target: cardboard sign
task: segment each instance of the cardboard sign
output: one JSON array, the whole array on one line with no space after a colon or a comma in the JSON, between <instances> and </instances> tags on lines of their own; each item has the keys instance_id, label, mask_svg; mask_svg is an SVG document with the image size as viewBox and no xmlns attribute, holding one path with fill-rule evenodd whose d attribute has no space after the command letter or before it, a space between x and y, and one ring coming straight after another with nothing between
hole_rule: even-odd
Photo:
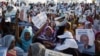
<instances>
[{"instance_id":1,"label":"cardboard sign","mask_svg":"<svg viewBox=\"0 0 100 56\"><path fill-rule=\"evenodd\" d=\"M45 56L74 56L72 55L66 54L54 51L46 49Z\"/></svg>"},{"instance_id":2,"label":"cardboard sign","mask_svg":"<svg viewBox=\"0 0 100 56\"><path fill-rule=\"evenodd\" d=\"M94 43L95 37L94 33L92 29L76 29L76 38L80 43L80 39L82 35L87 35L89 39L89 45L93 45Z\"/></svg>"},{"instance_id":3,"label":"cardboard sign","mask_svg":"<svg viewBox=\"0 0 100 56\"><path fill-rule=\"evenodd\" d=\"M37 15L37 16L32 18L32 21L37 28L39 29L45 24L47 20L47 16L45 12L41 12L41 13Z\"/></svg>"}]
</instances>

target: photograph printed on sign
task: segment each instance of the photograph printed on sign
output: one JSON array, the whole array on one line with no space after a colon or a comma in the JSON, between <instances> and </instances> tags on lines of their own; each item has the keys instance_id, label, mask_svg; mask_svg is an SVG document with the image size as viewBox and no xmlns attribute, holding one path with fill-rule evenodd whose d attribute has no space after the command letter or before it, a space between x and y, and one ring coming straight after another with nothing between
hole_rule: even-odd
<instances>
[{"instance_id":1,"label":"photograph printed on sign","mask_svg":"<svg viewBox=\"0 0 100 56\"><path fill-rule=\"evenodd\" d=\"M84 49L87 49L91 47L89 44L89 38L87 34L82 34L80 37L80 42L83 43L84 47Z\"/></svg>"},{"instance_id":2,"label":"photograph printed on sign","mask_svg":"<svg viewBox=\"0 0 100 56\"><path fill-rule=\"evenodd\" d=\"M95 38L93 30L89 29L76 29L76 40L79 42L81 42L81 37L84 37L83 40L88 42L88 45L92 46L93 44L94 46L94 39L95 41L94 37ZM85 38L86 37L88 38Z\"/></svg>"},{"instance_id":3,"label":"photograph printed on sign","mask_svg":"<svg viewBox=\"0 0 100 56\"><path fill-rule=\"evenodd\" d=\"M89 54L90 55L94 55L95 51L95 47L94 42L95 39L93 38L95 38L94 33L92 29L76 29L76 38L78 46L78 50L82 53Z\"/></svg>"}]
</instances>

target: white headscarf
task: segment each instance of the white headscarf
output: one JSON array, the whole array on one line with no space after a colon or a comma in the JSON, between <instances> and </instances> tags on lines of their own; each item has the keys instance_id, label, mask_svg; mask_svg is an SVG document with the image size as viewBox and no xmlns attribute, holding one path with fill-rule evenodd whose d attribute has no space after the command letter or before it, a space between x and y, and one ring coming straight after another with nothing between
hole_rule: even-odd
<instances>
[{"instance_id":1,"label":"white headscarf","mask_svg":"<svg viewBox=\"0 0 100 56\"><path fill-rule=\"evenodd\" d=\"M8 48L10 47L12 41L15 40L15 36L11 35L7 35L5 36L4 36L2 40L3 40L2 46Z\"/></svg>"},{"instance_id":2,"label":"white headscarf","mask_svg":"<svg viewBox=\"0 0 100 56\"><path fill-rule=\"evenodd\" d=\"M7 35L3 37L2 42L3 43L2 46L7 48L7 50L10 46L12 41L15 40L15 36L11 35ZM16 50L17 56L23 56L24 52L21 48L17 47L13 48Z\"/></svg>"}]
</instances>

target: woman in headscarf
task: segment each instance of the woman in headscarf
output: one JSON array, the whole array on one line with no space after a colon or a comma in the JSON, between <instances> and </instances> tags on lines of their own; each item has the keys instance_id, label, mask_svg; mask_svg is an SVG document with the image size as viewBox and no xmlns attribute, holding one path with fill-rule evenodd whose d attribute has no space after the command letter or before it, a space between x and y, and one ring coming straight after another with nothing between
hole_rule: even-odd
<instances>
[{"instance_id":1,"label":"woman in headscarf","mask_svg":"<svg viewBox=\"0 0 100 56\"><path fill-rule=\"evenodd\" d=\"M56 40L56 39L53 35L54 31L53 30L50 26L47 26L44 31L45 33L38 37L38 40L44 45L45 45L46 48L52 49L54 47Z\"/></svg>"},{"instance_id":2,"label":"woman in headscarf","mask_svg":"<svg viewBox=\"0 0 100 56\"><path fill-rule=\"evenodd\" d=\"M11 35L7 35L3 37L2 40L2 47L8 48L7 49L7 56L23 56L23 52L24 53L22 49L18 47L15 47L15 36ZM20 52L20 53L19 54L19 52Z\"/></svg>"},{"instance_id":3,"label":"woman in headscarf","mask_svg":"<svg viewBox=\"0 0 100 56\"><path fill-rule=\"evenodd\" d=\"M28 56L45 56L45 48L42 44L38 43L33 43L35 44L31 44L28 52Z\"/></svg>"},{"instance_id":4,"label":"woman in headscarf","mask_svg":"<svg viewBox=\"0 0 100 56\"><path fill-rule=\"evenodd\" d=\"M2 47L6 47L7 49L7 56L18 56L16 54L16 50L14 49L15 45L15 37L12 35L7 35L3 37L2 41L3 43L2 42Z\"/></svg>"},{"instance_id":5,"label":"woman in headscarf","mask_svg":"<svg viewBox=\"0 0 100 56\"><path fill-rule=\"evenodd\" d=\"M32 32L32 28L30 27L25 27L21 34L20 39L19 38L20 44L18 46L22 48L24 51L25 52L27 52L29 47L32 42L32 39L34 35Z\"/></svg>"}]
</instances>

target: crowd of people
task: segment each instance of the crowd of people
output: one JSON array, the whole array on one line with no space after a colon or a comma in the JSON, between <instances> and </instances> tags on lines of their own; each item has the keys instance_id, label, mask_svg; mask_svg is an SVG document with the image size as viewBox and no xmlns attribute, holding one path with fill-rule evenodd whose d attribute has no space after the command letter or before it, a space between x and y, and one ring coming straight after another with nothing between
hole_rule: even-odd
<instances>
[{"instance_id":1,"label":"crowd of people","mask_svg":"<svg viewBox=\"0 0 100 56\"><path fill-rule=\"evenodd\" d=\"M58 4L50 3L46 4L38 3L37 4L33 3L28 4L28 6L25 2L19 3L21 4L15 3L1 2L0 5L0 47L4 47L8 49L7 50L6 56L41 56L45 56L45 53L46 49L52 50L53 51L60 52L66 54L70 54L74 56L100 56L100 5L99 5L95 3L56 3ZM46 23L41 27L40 28L36 27L36 26L32 20L34 19L34 17L41 13L44 11L47 17ZM77 32L76 29L79 29L86 30L84 29L91 30L92 34L89 35L93 37L90 37L86 34L85 33L80 36L80 40L78 40L78 37L76 33ZM90 39L94 40L92 42L91 40L92 44L91 43L90 45ZM38 21L38 18L37 19Z\"/></svg>"}]
</instances>

